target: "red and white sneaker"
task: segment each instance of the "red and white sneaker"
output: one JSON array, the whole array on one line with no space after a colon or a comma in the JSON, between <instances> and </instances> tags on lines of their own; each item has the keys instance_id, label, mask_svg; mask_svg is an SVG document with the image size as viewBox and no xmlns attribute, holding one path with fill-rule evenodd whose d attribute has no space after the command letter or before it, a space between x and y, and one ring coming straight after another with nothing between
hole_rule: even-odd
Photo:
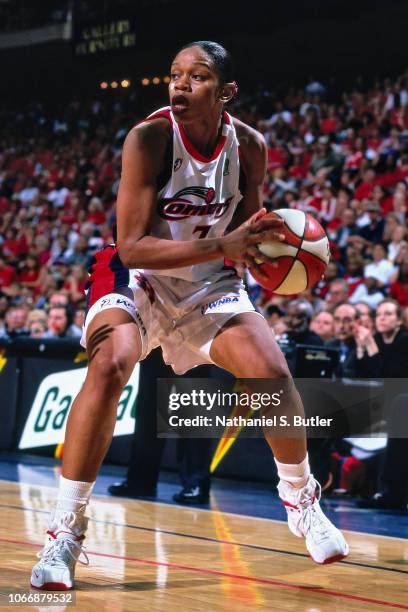
<instances>
[{"instance_id":1,"label":"red and white sneaker","mask_svg":"<svg viewBox=\"0 0 408 612\"><path fill-rule=\"evenodd\" d=\"M341 560L349 554L349 546L341 533L324 514L320 506L321 488L319 483L310 475L308 481L302 489L296 489L288 482L281 480L278 485L278 491L287 511L289 530L298 537L304 537L306 541L306 547L312 559L319 564L326 564Z\"/></svg>"},{"instance_id":2,"label":"red and white sneaker","mask_svg":"<svg viewBox=\"0 0 408 612\"><path fill-rule=\"evenodd\" d=\"M31 586L37 589L48 590L71 590L74 586L74 579L75 567L77 562L85 565L89 565L89 560L82 547L88 520L82 513L56 511L52 516L44 547L36 556L41 560L32 568L31 581ZM82 553L84 561L79 558Z\"/></svg>"}]
</instances>

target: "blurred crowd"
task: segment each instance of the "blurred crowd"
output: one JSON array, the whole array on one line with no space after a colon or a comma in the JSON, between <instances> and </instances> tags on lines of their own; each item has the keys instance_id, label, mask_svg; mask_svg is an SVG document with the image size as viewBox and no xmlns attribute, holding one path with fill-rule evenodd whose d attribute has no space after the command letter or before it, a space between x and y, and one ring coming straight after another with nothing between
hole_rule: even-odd
<instances>
[{"instance_id":1,"label":"blurred crowd","mask_svg":"<svg viewBox=\"0 0 408 612\"><path fill-rule=\"evenodd\" d=\"M40 3L31 3L24 0L2 0L0 3L0 31L3 33L35 28L52 25L63 22L67 18L68 6L67 0L44 0Z\"/></svg>"}]
</instances>

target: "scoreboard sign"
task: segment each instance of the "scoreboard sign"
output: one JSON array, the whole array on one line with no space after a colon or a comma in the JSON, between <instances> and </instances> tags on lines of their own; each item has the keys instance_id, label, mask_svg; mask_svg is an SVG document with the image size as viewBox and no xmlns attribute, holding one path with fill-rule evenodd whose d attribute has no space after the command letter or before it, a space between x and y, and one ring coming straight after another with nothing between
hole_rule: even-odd
<instances>
[{"instance_id":1,"label":"scoreboard sign","mask_svg":"<svg viewBox=\"0 0 408 612\"><path fill-rule=\"evenodd\" d=\"M74 54L77 56L93 56L105 52L119 50L129 49L134 47L136 43L136 25L134 19L126 18L124 19L113 19L107 22L89 23L86 24L76 23L74 27L73 41L74 47Z\"/></svg>"}]
</instances>

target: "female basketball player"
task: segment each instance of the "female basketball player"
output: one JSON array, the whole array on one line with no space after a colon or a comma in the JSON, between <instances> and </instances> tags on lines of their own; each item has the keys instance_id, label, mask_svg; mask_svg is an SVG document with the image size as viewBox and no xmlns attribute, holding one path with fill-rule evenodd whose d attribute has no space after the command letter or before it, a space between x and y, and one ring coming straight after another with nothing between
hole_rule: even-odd
<instances>
[{"instance_id":1,"label":"female basketball player","mask_svg":"<svg viewBox=\"0 0 408 612\"><path fill-rule=\"evenodd\" d=\"M186 46L176 56L171 67L170 106L154 113L130 131L124 144L121 181L117 204L118 235L117 247L109 246L97 255L92 266L87 293L89 307L84 332L89 361L86 380L72 407L67 426L62 473L56 508L49 523L48 540L32 573L32 586L45 589L67 589L73 586L75 565L80 555L87 525L85 511L98 471L112 438L120 394L138 360L143 359L153 347L161 345L165 361L179 374L203 363L214 363L238 377L291 379L288 368L264 318L254 310L235 271L224 265L224 257L255 267L265 259L255 245L263 240L280 240L279 222L263 219L262 192L267 155L264 139L259 133L226 113L223 106L235 96L237 88L232 76L230 56L224 48L214 42L196 42ZM287 509L289 526L294 535L305 537L307 549L317 563L327 563L348 555L348 547L342 535L323 514L319 506L320 487L310 473L304 436L281 438L265 432L274 455L280 479L278 491ZM293 385L288 384L287 416L303 415L300 398Z\"/></svg>"}]
</instances>

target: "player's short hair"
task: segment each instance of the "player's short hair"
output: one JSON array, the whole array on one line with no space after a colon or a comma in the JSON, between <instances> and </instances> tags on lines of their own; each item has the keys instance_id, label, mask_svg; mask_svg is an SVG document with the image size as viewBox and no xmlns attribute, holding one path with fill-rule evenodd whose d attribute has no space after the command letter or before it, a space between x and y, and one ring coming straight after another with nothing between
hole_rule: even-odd
<instances>
[{"instance_id":1,"label":"player's short hair","mask_svg":"<svg viewBox=\"0 0 408 612\"><path fill-rule=\"evenodd\" d=\"M232 57L229 51L226 50L223 46L216 42L212 41L194 41L183 46L178 52L180 52L186 49L196 46L200 47L211 59L219 75L222 84L232 82L234 79L234 67Z\"/></svg>"}]
</instances>

